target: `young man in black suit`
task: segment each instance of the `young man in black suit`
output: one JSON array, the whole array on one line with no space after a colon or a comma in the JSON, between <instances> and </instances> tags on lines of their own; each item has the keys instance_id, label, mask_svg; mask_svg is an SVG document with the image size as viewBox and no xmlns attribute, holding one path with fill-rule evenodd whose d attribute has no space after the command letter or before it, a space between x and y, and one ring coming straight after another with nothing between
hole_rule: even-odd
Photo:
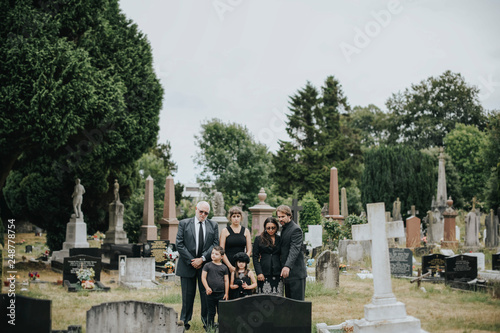
<instances>
[{"instance_id":1,"label":"young man in black suit","mask_svg":"<svg viewBox=\"0 0 500 333\"><path fill-rule=\"evenodd\" d=\"M304 254L302 250L303 236L302 229L292 219L292 214L290 206L282 205L277 208L277 216L279 221L282 226L281 237L281 263L283 266L281 273L284 282L285 296L292 299L304 301L305 297L305 292L307 272L305 263Z\"/></svg>"},{"instance_id":2,"label":"young man in black suit","mask_svg":"<svg viewBox=\"0 0 500 333\"><path fill-rule=\"evenodd\" d=\"M207 323L208 312L206 302L206 292L201 280L202 269L204 264L211 260L211 254L213 247L219 244L219 235L217 223L207 219L210 210L210 206L207 201L202 201L197 204L195 217L182 220L179 223L179 227L176 239L176 246L179 253L179 258L177 264L176 275L181 277L182 301L182 306L180 318L183 322L186 330L190 328L189 322L192 318L194 300L196 293L196 286L197 284L200 295L201 307L201 317L204 327Z\"/></svg>"}]
</instances>

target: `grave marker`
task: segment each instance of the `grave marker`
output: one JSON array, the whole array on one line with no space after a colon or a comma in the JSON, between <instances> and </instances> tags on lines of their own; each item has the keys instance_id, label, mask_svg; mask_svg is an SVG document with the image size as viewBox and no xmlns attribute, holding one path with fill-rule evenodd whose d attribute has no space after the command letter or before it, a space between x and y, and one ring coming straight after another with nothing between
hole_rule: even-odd
<instances>
[{"instance_id":1,"label":"grave marker","mask_svg":"<svg viewBox=\"0 0 500 333\"><path fill-rule=\"evenodd\" d=\"M446 270L445 275L446 281L454 281L467 282L473 280L477 277L477 257L462 254L446 258Z\"/></svg>"},{"instance_id":2,"label":"grave marker","mask_svg":"<svg viewBox=\"0 0 500 333\"><path fill-rule=\"evenodd\" d=\"M446 266L446 261L447 255L439 254L432 254L428 255L422 256L422 274L426 274L430 269L432 273L431 276L434 277L437 272L442 279Z\"/></svg>"},{"instance_id":3,"label":"grave marker","mask_svg":"<svg viewBox=\"0 0 500 333\"><path fill-rule=\"evenodd\" d=\"M272 332L303 333L311 332L312 314L312 303L308 302L289 299L279 296L259 294L245 297L233 300L219 302L219 333L229 333L240 332L249 333Z\"/></svg>"},{"instance_id":4,"label":"grave marker","mask_svg":"<svg viewBox=\"0 0 500 333\"><path fill-rule=\"evenodd\" d=\"M46 333L51 333L51 300L39 299L23 296L18 294L12 297L7 294L1 294L2 298L1 301L2 313L6 313L5 319L2 316L0 327L2 332L23 333L29 332ZM11 304L11 300L15 300L14 318L10 317L8 308ZM7 322L13 318L15 325L12 325Z\"/></svg>"},{"instance_id":5,"label":"grave marker","mask_svg":"<svg viewBox=\"0 0 500 333\"><path fill-rule=\"evenodd\" d=\"M315 271L316 275L316 282L322 282L325 287L331 289L336 289L339 285L339 259L337 255L331 251L328 250L321 253L317 259Z\"/></svg>"},{"instance_id":6,"label":"grave marker","mask_svg":"<svg viewBox=\"0 0 500 333\"><path fill-rule=\"evenodd\" d=\"M389 248L389 255L390 263L391 275L398 276L412 276L413 272L413 255L411 249Z\"/></svg>"},{"instance_id":7,"label":"grave marker","mask_svg":"<svg viewBox=\"0 0 500 333\"><path fill-rule=\"evenodd\" d=\"M498 254L492 254L492 270L499 270L500 272L500 253L496 253Z\"/></svg>"},{"instance_id":8,"label":"grave marker","mask_svg":"<svg viewBox=\"0 0 500 333\"><path fill-rule=\"evenodd\" d=\"M72 284L79 282L78 277L77 279L76 271L81 268L93 268L95 273L94 280L96 281L100 281L101 267L101 260L100 258L83 255L76 255L78 256L68 257L64 258L63 281L67 281Z\"/></svg>"},{"instance_id":9,"label":"grave marker","mask_svg":"<svg viewBox=\"0 0 500 333\"><path fill-rule=\"evenodd\" d=\"M168 261L166 257L165 256L165 252L170 243L168 240L158 240L156 241L148 241L144 246L144 257L154 257L155 264L158 266L162 266L163 265Z\"/></svg>"}]
</instances>

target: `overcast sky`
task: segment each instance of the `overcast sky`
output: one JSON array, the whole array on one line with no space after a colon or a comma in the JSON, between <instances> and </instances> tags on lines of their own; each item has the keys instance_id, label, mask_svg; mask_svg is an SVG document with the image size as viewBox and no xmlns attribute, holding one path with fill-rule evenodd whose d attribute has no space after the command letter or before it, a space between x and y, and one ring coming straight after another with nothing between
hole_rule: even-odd
<instances>
[{"instance_id":1,"label":"overcast sky","mask_svg":"<svg viewBox=\"0 0 500 333\"><path fill-rule=\"evenodd\" d=\"M272 0L121 0L120 5L125 15L136 23L152 45L155 68L165 92L160 118L160 142L170 141L174 160L180 168L173 178L184 183L195 182L198 171L193 161L196 151L194 135L200 132L202 121L216 118L245 125L259 142L266 144L272 152L277 150L277 139L286 139L285 126L288 98L309 81L319 89L328 75L333 75L338 79L351 106L374 104L385 111L385 101L394 93L405 89L431 76L440 76L445 70L461 73L469 84L477 86L481 90L480 101L487 110L500 109L500 1L414 0L387 1L371 0Z\"/></svg>"}]
</instances>

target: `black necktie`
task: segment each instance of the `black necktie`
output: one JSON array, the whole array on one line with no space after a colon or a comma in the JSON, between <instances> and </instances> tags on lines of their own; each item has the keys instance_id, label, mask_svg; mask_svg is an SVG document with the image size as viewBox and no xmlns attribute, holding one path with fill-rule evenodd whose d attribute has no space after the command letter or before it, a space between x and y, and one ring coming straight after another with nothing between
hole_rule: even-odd
<instances>
[{"instance_id":1,"label":"black necktie","mask_svg":"<svg viewBox=\"0 0 500 333\"><path fill-rule=\"evenodd\" d=\"M204 240L203 227L202 222L198 222L200 223L199 230L198 240L199 242L197 256L198 258L202 256L202 253L204 245Z\"/></svg>"}]
</instances>

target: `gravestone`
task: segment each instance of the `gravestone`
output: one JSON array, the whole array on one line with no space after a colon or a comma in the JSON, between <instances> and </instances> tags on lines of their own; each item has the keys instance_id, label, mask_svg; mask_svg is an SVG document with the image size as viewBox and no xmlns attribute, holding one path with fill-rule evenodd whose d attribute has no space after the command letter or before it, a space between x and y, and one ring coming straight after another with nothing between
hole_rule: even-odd
<instances>
[{"instance_id":1,"label":"gravestone","mask_svg":"<svg viewBox=\"0 0 500 333\"><path fill-rule=\"evenodd\" d=\"M241 332L250 333L271 332L304 333L311 332L312 316L312 302L299 301L278 296L259 294L227 301L219 301L219 333L228 333Z\"/></svg>"},{"instance_id":2,"label":"gravestone","mask_svg":"<svg viewBox=\"0 0 500 333\"><path fill-rule=\"evenodd\" d=\"M422 274L426 273L430 270L432 271L431 276L434 277L438 274L440 278L444 278L444 272L446 268L446 259L448 256L441 254L432 254L428 255L422 256Z\"/></svg>"},{"instance_id":3,"label":"gravestone","mask_svg":"<svg viewBox=\"0 0 500 333\"><path fill-rule=\"evenodd\" d=\"M347 261L350 266L352 266L363 261L364 255L364 253L362 245L358 243L354 243L352 244L348 244L347 247Z\"/></svg>"},{"instance_id":4,"label":"gravestone","mask_svg":"<svg viewBox=\"0 0 500 333\"><path fill-rule=\"evenodd\" d=\"M226 216L226 212L224 208L225 204L224 205L224 200L222 192L215 192L215 193L212 199L213 217L210 219L218 224L219 236L219 238L222 232L227 226L229 222L229 221Z\"/></svg>"},{"instance_id":5,"label":"gravestone","mask_svg":"<svg viewBox=\"0 0 500 333\"><path fill-rule=\"evenodd\" d=\"M304 234L305 242L308 243L308 249L311 250L318 247L321 247L323 243L322 232L322 226L320 225L309 225L308 228L308 232Z\"/></svg>"},{"instance_id":6,"label":"gravestone","mask_svg":"<svg viewBox=\"0 0 500 333\"><path fill-rule=\"evenodd\" d=\"M324 287L331 289L336 289L339 285L339 259L337 255L331 251L328 250L321 253L318 257L316 263L315 271L316 275L316 281L323 283Z\"/></svg>"},{"instance_id":7,"label":"gravestone","mask_svg":"<svg viewBox=\"0 0 500 333\"><path fill-rule=\"evenodd\" d=\"M101 267L101 259L97 257L93 257L84 255L78 255L71 257L66 257L64 260L63 281L67 281L72 284L79 282L78 277L77 279L76 271L81 268L93 268L95 273L94 280L96 281L100 281Z\"/></svg>"},{"instance_id":8,"label":"gravestone","mask_svg":"<svg viewBox=\"0 0 500 333\"><path fill-rule=\"evenodd\" d=\"M460 228L457 226L455 226L456 234L456 240L459 241L460 241L460 234L461 236L460 232Z\"/></svg>"},{"instance_id":9,"label":"gravestone","mask_svg":"<svg viewBox=\"0 0 500 333\"><path fill-rule=\"evenodd\" d=\"M454 250L448 249L440 249L440 253L446 256L453 256L456 254L452 251Z\"/></svg>"},{"instance_id":10,"label":"gravestone","mask_svg":"<svg viewBox=\"0 0 500 333\"><path fill-rule=\"evenodd\" d=\"M473 207L472 211L468 213L465 219L466 226L465 235L465 246L475 248L479 247L479 241L478 236L479 238L480 218L480 214L476 213L475 204L475 198L474 196Z\"/></svg>"},{"instance_id":11,"label":"gravestone","mask_svg":"<svg viewBox=\"0 0 500 333\"><path fill-rule=\"evenodd\" d=\"M363 252L362 257L369 256L371 252L371 242L369 241L365 241L345 240L339 240L338 250L340 259L342 257L344 261L347 260L348 256L350 255L348 249L349 244L350 245L361 245ZM356 259L360 256L356 255L356 258L350 258L352 259ZM349 247L350 250L352 248L350 247Z\"/></svg>"},{"instance_id":12,"label":"gravestone","mask_svg":"<svg viewBox=\"0 0 500 333\"><path fill-rule=\"evenodd\" d=\"M150 174L146 179L145 186L144 202L143 215L143 222L141 226L141 233L139 239L139 243L145 243L149 240L158 240L157 232L157 228L154 222L154 181Z\"/></svg>"},{"instance_id":13,"label":"gravestone","mask_svg":"<svg viewBox=\"0 0 500 333\"><path fill-rule=\"evenodd\" d=\"M478 252L474 252L476 253L467 253L468 256L473 256L477 257L477 266L478 270L483 271L486 269L485 264L485 257L484 253Z\"/></svg>"},{"instance_id":14,"label":"gravestone","mask_svg":"<svg viewBox=\"0 0 500 333\"><path fill-rule=\"evenodd\" d=\"M485 231L487 231L487 235L485 238L485 246L489 248L493 248L498 247L499 243L499 234L498 236L499 228L499 220L498 216L494 215L494 213L493 209L490 209L490 214L487 215L485 219L485 223L486 227Z\"/></svg>"},{"instance_id":15,"label":"gravestone","mask_svg":"<svg viewBox=\"0 0 500 333\"><path fill-rule=\"evenodd\" d=\"M342 187L341 190L341 215L345 217L349 216L348 211L348 207L347 196L345 187Z\"/></svg>"},{"instance_id":16,"label":"gravestone","mask_svg":"<svg viewBox=\"0 0 500 333\"><path fill-rule=\"evenodd\" d=\"M175 191L174 178L170 175L166 178L165 187L164 204L163 215L162 219L160 219L159 223L161 226L160 235L160 239L164 240L168 240L172 243L175 243L176 235L177 235L179 222L177 218L177 212L175 204Z\"/></svg>"},{"instance_id":17,"label":"gravestone","mask_svg":"<svg viewBox=\"0 0 500 333\"><path fill-rule=\"evenodd\" d=\"M467 282L476 279L477 275L477 257L473 256L466 255L460 254L462 255L458 255L446 258L445 278L447 282L450 281Z\"/></svg>"},{"instance_id":18,"label":"gravestone","mask_svg":"<svg viewBox=\"0 0 500 333\"><path fill-rule=\"evenodd\" d=\"M104 244L100 247L103 254L103 265L105 269L114 270L118 270L118 259L121 254L130 258L136 258L141 257L141 250L143 246L139 244Z\"/></svg>"},{"instance_id":19,"label":"gravestone","mask_svg":"<svg viewBox=\"0 0 500 333\"><path fill-rule=\"evenodd\" d=\"M396 201L393 204L393 211L392 215L393 217L393 221L402 221L401 208L401 202L398 197Z\"/></svg>"},{"instance_id":20,"label":"gravestone","mask_svg":"<svg viewBox=\"0 0 500 333\"><path fill-rule=\"evenodd\" d=\"M2 298L1 300L2 316L0 323L0 332L24 333L28 332L47 333L51 333L51 300L37 299L16 294L11 297L7 294L1 294Z\"/></svg>"},{"instance_id":21,"label":"gravestone","mask_svg":"<svg viewBox=\"0 0 500 333\"><path fill-rule=\"evenodd\" d=\"M371 240L372 244L372 250L371 254L374 289L374 293L371 304L365 305L364 312L365 316L363 319L354 321L354 331L360 333L371 332L405 332L410 333L417 332L421 332L419 319L407 315L406 311L405 304L397 301L392 291L388 243L387 238L404 237L404 229L402 221L390 222L385 222L385 207L384 203L367 204L368 220L368 224L352 226L352 234L354 240Z\"/></svg>"},{"instance_id":22,"label":"gravestone","mask_svg":"<svg viewBox=\"0 0 500 333\"><path fill-rule=\"evenodd\" d=\"M409 248L413 248L420 247L421 237L420 239L421 225L421 219L415 216L412 216L406 220L406 247Z\"/></svg>"},{"instance_id":23,"label":"gravestone","mask_svg":"<svg viewBox=\"0 0 500 333\"><path fill-rule=\"evenodd\" d=\"M97 333L130 333L149 332L160 333L158 332L172 333L183 332L184 326L178 326L177 322L178 314L174 309L158 303L135 301L130 300L124 301L103 303L99 305L93 306L87 311L86 318L86 332Z\"/></svg>"},{"instance_id":24,"label":"gravestone","mask_svg":"<svg viewBox=\"0 0 500 333\"><path fill-rule=\"evenodd\" d=\"M444 219L441 213L437 207L432 211L428 211L427 220L428 224L427 228L428 232L427 236L427 240L429 244L440 244L441 241L444 240Z\"/></svg>"},{"instance_id":25,"label":"gravestone","mask_svg":"<svg viewBox=\"0 0 500 333\"><path fill-rule=\"evenodd\" d=\"M129 288L133 288L137 289L142 288L154 288L158 286L158 284L155 280L155 260L153 257L145 258L127 258L121 255L120 259L119 280L120 284Z\"/></svg>"},{"instance_id":26,"label":"gravestone","mask_svg":"<svg viewBox=\"0 0 500 333\"><path fill-rule=\"evenodd\" d=\"M144 257L153 257L156 266L162 266L169 260L165 257L165 253L170 242L167 240L158 240L156 241L148 241L147 244L144 244L144 249L143 253Z\"/></svg>"},{"instance_id":27,"label":"gravestone","mask_svg":"<svg viewBox=\"0 0 500 333\"><path fill-rule=\"evenodd\" d=\"M124 205L121 203L119 195L119 185L117 179L115 179L114 188L114 201L109 204L108 213L109 211L109 226L108 230L105 234L104 244L128 244L129 242L127 235L123 227Z\"/></svg>"},{"instance_id":28,"label":"gravestone","mask_svg":"<svg viewBox=\"0 0 500 333\"><path fill-rule=\"evenodd\" d=\"M25 253L32 253L33 249L33 246L31 245L26 245L25 248Z\"/></svg>"},{"instance_id":29,"label":"gravestone","mask_svg":"<svg viewBox=\"0 0 500 333\"><path fill-rule=\"evenodd\" d=\"M292 211L292 218L295 223L300 225L299 221L300 217L300 212L303 208L303 207L298 205L298 200L294 198L292 201L292 206L290 207Z\"/></svg>"},{"instance_id":30,"label":"gravestone","mask_svg":"<svg viewBox=\"0 0 500 333\"><path fill-rule=\"evenodd\" d=\"M389 248L389 255L391 275L398 276L412 276L413 272L413 255L411 249Z\"/></svg>"},{"instance_id":31,"label":"gravestone","mask_svg":"<svg viewBox=\"0 0 500 333\"><path fill-rule=\"evenodd\" d=\"M492 254L492 270L499 270L500 272L500 253L496 253L498 254Z\"/></svg>"},{"instance_id":32,"label":"gravestone","mask_svg":"<svg viewBox=\"0 0 500 333\"><path fill-rule=\"evenodd\" d=\"M79 255L85 255L87 256L100 258L101 256L101 249L99 248L73 248L69 250L69 256L71 257Z\"/></svg>"}]
</instances>

